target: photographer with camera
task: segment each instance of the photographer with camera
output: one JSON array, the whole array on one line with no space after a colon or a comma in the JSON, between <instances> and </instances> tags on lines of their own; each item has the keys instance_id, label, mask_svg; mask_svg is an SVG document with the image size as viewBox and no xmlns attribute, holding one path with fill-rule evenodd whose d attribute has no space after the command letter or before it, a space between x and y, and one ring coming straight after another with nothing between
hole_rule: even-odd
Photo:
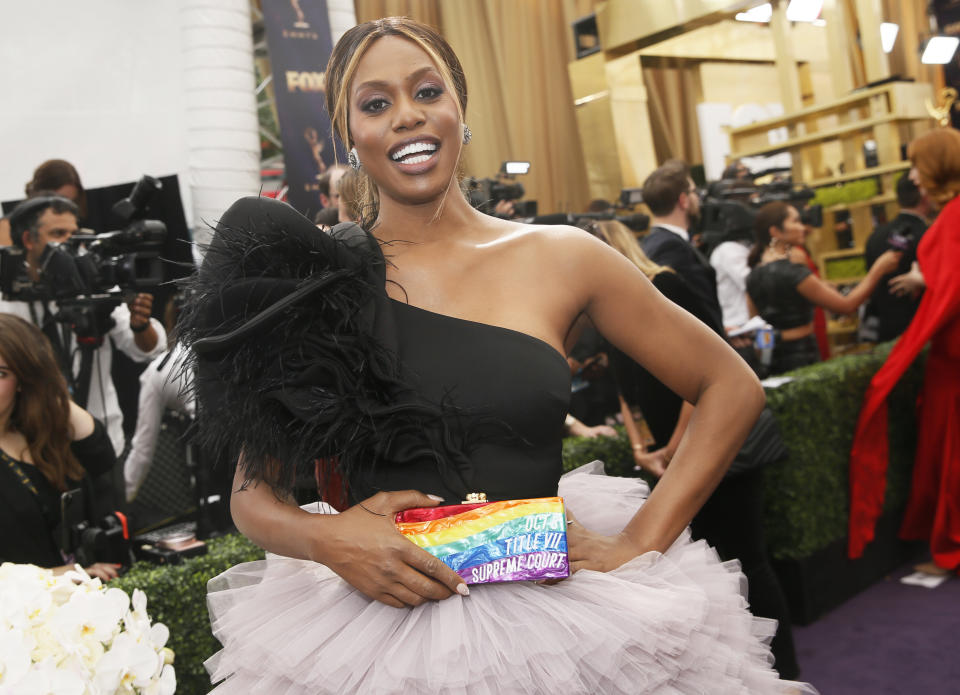
<instances>
[{"instance_id":1,"label":"photographer with camera","mask_svg":"<svg viewBox=\"0 0 960 695\"><path fill-rule=\"evenodd\" d=\"M21 203L10 216L11 232L14 247L23 253L28 283L38 288L44 278L50 285L41 294L28 300L5 297L0 301L0 312L14 314L40 327L53 346L61 370L71 383L74 396L86 392L86 398L76 398L89 410L104 421L115 452L119 456L125 445L121 412L116 389L111 378L112 344L138 362L146 362L162 353L167 341L161 322L151 318L153 295L140 292L127 304L120 300L118 291L109 291L95 310L89 312L94 318L95 330L80 332L78 318L88 317L83 312L66 314L63 309L72 291L58 286L67 276L45 272L78 229L78 208L71 200L55 195L39 195ZM83 362L84 349L77 348L85 348L93 358L87 366ZM8 264L3 270L4 274L12 273Z\"/></svg>"},{"instance_id":2,"label":"photographer with camera","mask_svg":"<svg viewBox=\"0 0 960 695\"><path fill-rule=\"evenodd\" d=\"M888 283L896 275L908 273L916 259L916 249L928 226L927 218L931 211L930 201L908 176L904 175L897 182L896 193L900 211L893 221L877 228L868 239L864 250L868 270L887 249L894 248L903 252L899 265L893 273L882 278L866 306L864 324L875 335L870 335L877 343L892 340L902 334L915 314L920 302L920 296L908 295L899 296Z\"/></svg>"},{"instance_id":3,"label":"photographer with camera","mask_svg":"<svg viewBox=\"0 0 960 695\"><path fill-rule=\"evenodd\" d=\"M111 470L115 462L115 454L102 424L70 400L64 379L57 369L55 358L49 342L37 327L16 316L0 313L0 482L0 562L28 563L62 572L72 568L68 557L57 547L61 520L61 493L78 486L84 477L98 475ZM107 581L117 576L117 564L96 562L85 568L88 574Z\"/></svg>"}]
</instances>

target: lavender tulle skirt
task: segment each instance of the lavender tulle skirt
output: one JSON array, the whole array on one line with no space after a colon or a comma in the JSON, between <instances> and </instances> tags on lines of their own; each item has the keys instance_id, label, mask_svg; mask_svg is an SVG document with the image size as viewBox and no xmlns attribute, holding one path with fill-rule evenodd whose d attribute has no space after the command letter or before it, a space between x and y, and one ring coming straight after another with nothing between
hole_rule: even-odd
<instances>
[{"instance_id":1,"label":"lavender tulle skirt","mask_svg":"<svg viewBox=\"0 0 960 695\"><path fill-rule=\"evenodd\" d=\"M608 573L582 571L554 586L520 583L476 585L468 598L457 596L411 609L393 608L366 598L323 565L269 554L264 561L237 565L209 582L208 603L213 631L225 648L205 662L217 695L260 693L279 695L334 693L462 694L527 693L549 694L646 693L669 694L816 693L809 685L778 680L768 646L776 622L752 617L746 606L746 581L736 562L723 563L709 546L684 533L665 554L650 552ZM562 477L559 492L583 526L601 533L616 533L631 518L650 491L640 479L607 477L597 461Z\"/></svg>"}]
</instances>

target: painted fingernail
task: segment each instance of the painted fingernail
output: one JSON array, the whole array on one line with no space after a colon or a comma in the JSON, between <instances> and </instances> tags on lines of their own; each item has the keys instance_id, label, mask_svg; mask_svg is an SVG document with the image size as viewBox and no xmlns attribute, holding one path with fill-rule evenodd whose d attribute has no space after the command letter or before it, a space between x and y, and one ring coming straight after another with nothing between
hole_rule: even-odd
<instances>
[{"instance_id":1,"label":"painted fingernail","mask_svg":"<svg viewBox=\"0 0 960 695\"><path fill-rule=\"evenodd\" d=\"M437 495L431 494L427 494L427 497L433 500L441 502L444 501L444 498Z\"/></svg>"},{"instance_id":2,"label":"painted fingernail","mask_svg":"<svg viewBox=\"0 0 960 695\"><path fill-rule=\"evenodd\" d=\"M468 586L463 582L456 587L456 591L463 596L468 596L470 593Z\"/></svg>"}]
</instances>

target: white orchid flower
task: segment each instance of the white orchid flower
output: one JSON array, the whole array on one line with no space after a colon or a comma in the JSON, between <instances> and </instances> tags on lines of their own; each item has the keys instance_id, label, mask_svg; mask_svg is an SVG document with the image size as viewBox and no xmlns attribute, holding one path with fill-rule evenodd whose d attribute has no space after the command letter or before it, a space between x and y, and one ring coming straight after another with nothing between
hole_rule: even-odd
<instances>
[{"instance_id":1,"label":"white orchid flower","mask_svg":"<svg viewBox=\"0 0 960 695\"><path fill-rule=\"evenodd\" d=\"M103 692L114 693L119 689L128 693L131 687L142 688L150 685L162 665L162 656L146 642L141 642L127 633L121 633L115 638L111 647L101 659L97 665L94 681Z\"/></svg>"},{"instance_id":2,"label":"white orchid flower","mask_svg":"<svg viewBox=\"0 0 960 695\"><path fill-rule=\"evenodd\" d=\"M0 693L8 692L12 693L16 692L15 687L25 677L31 666L31 660L32 640L28 640L27 636L20 629L9 629L0 632Z\"/></svg>"}]
</instances>

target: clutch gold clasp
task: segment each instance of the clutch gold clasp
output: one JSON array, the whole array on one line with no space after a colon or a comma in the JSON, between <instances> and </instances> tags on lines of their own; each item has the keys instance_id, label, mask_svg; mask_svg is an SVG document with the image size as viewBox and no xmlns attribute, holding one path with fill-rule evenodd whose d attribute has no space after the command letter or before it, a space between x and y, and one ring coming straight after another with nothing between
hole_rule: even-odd
<instances>
[{"instance_id":1,"label":"clutch gold clasp","mask_svg":"<svg viewBox=\"0 0 960 695\"><path fill-rule=\"evenodd\" d=\"M462 504L471 504L484 503L487 501L485 493L481 492L473 492L467 494L466 499L462 501Z\"/></svg>"}]
</instances>

